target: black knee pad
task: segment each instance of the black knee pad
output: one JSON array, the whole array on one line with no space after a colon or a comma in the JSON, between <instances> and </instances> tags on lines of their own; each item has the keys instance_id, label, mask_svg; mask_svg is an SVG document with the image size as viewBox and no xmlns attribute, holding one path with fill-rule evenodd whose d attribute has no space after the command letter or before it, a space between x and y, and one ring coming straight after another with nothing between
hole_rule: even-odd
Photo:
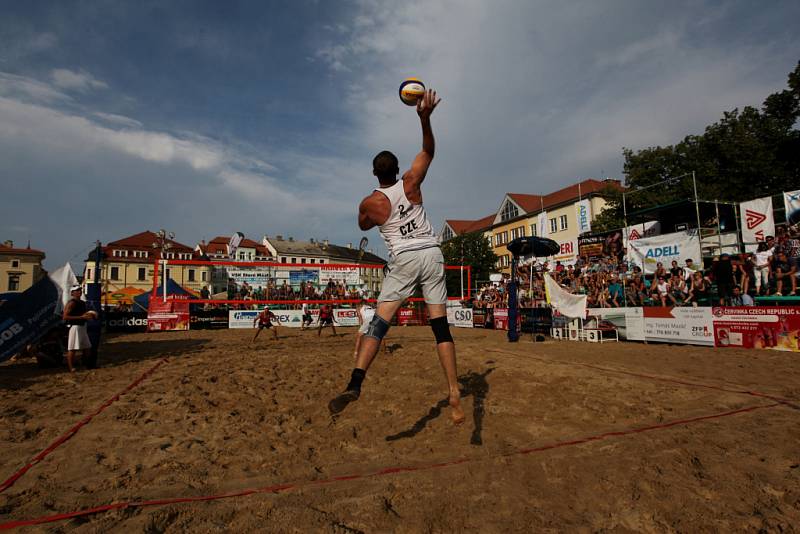
<instances>
[{"instance_id":1,"label":"black knee pad","mask_svg":"<svg viewBox=\"0 0 800 534\"><path fill-rule=\"evenodd\" d=\"M376 339L380 342L385 336L389 330L390 324L382 318L376 314L373 317L368 326L367 332L364 335L368 337L372 337Z\"/></svg>"},{"instance_id":2,"label":"black knee pad","mask_svg":"<svg viewBox=\"0 0 800 534\"><path fill-rule=\"evenodd\" d=\"M448 321L446 316L430 319L430 325L433 331L437 344L445 342L454 342L450 332Z\"/></svg>"}]
</instances>

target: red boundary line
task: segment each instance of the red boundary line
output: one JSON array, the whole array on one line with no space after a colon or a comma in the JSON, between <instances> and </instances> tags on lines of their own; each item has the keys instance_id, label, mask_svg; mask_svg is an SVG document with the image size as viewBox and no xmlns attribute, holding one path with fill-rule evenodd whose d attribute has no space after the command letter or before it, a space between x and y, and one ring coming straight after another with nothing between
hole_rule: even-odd
<instances>
[{"instance_id":1,"label":"red boundary line","mask_svg":"<svg viewBox=\"0 0 800 534\"><path fill-rule=\"evenodd\" d=\"M518 449L514 451L489 457L485 456L459 459L444 462L414 466L405 466L389 467L366 474L354 474L332 477L327 479L278 484L257 488L250 488L226 493L202 496L178 497L139 501L119 502L86 509L23 520L15 520L0 524L0 530L5 530L81 517L114 510L186 503L211 501L257 494L276 494L289 491L353 480L375 478L400 473L426 471L468 463L473 463L491 458L518 456L618 437L665 429L680 425L689 424L751 412L758 410L783 406L779 401L772 404L750 406L734 410L668 422L660 424L617 431L612 431L568 441L560 441L538 447Z\"/></svg>"},{"instance_id":2,"label":"red boundary line","mask_svg":"<svg viewBox=\"0 0 800 534\"><path fill-rule=\"evenodd\" d=\"M503 353L537 360L545 363L567 365L579 366L602 371L636 377L693 387L705 388L723 392L745 395L771 400L789 407L800 410L800 406L796 405L794 400L750 390L737 390L714 385L697 382L691 382L672 377L666 377L633 372L606 367L580 362L575 362L559 360L549 360L542 358L500 349L485 349L489 352Z\"/></svg>"},{"instance_id":3,"label":"red boundary line","mask_svg":"<svg viewBox=\"0 0 800 534\"><path fill-rule=\"evenodd\" d=\"M107 400L90 414L76 424L35 456L25 465L1 484L0 485L0 494L10 487L29 470L41 461L56 449L74 436L80 429L91 421L96 416L102 412L122 396L136 387L149 376L159 367L169 360L163 359L157 363L141 375L124 389Z\"/></svg>"}]
</instances>

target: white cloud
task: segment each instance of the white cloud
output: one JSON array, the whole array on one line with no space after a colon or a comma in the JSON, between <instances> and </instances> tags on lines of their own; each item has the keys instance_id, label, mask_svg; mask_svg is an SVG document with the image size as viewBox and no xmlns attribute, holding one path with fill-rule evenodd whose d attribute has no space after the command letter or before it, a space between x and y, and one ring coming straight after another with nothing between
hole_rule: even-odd
<instances>
[{"instance_id":1,"label":"white cloud","mask_svg":"<svg viewBox=\"0 0 800 534\"><path fill-rule=\"evenodd\" d=\"M108 85L104 82L95 78L90 74L84 71L78 72L62 68L51 70L51 77L55 85L61 88L69 90L74 90L80 92L86 92L92 90L103 89L107 89Z\"/></svg>"}]
</instances>

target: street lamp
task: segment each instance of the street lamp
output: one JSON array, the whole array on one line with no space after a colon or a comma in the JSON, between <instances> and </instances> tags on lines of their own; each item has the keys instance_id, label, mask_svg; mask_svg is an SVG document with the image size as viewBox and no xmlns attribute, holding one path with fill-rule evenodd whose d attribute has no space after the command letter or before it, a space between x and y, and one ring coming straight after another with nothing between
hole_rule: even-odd
<instances>
[{"instance_id":1,"label":"street lamp","mask_svg":"<svg viewBox=\"0 0 800 534\"><path fill-rule=\"evenodd\" d=\"M159 251L159 262L162 266L162 299L165 303L167 299L167 260L165 254L166 251L172 248L171 240L173 240L175 236L174 232L168 232L161 228L159 231L155 233L157 239L152 244L153 248Z\"/></svg>"}]
</instances>

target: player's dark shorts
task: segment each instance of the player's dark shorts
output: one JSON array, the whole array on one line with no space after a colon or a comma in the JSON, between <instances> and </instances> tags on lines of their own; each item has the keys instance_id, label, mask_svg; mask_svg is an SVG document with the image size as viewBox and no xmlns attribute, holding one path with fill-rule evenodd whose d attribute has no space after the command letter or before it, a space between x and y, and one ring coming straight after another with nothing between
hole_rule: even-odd
<instances>
[{"instance_id":1,"label":"player's dark shorts","mask_svg":"<svg viewBox=\"0 0 800 534\"><path fill-rule=\"evenodd\" d=\"M320 324L323 325L333 325L333 318L331 317L321 317L320 320Z\"/></svg>"},{"instance_id":2,"label":"player's dark shorts","mask_svg":"<svg viewBox=\"0 0 800 534\"><path fill-rule=\"evenodd\" d=\"M258 327L260 329L268 328L266 329L268 329L272 327L274 325L270 322L259 322Z\"/></svg>"},{"instance_id":3,"label":"player's dark shorts","mask_svg":"<svg viewBox=\"0 0 800 534\"><path fill-rule=\"evenodd\" d=\"M311 323L313 322L313 318L311 314L309 313L310 314L305 314L302 319L304 323Z\"/></svg>"}]
</instances>

